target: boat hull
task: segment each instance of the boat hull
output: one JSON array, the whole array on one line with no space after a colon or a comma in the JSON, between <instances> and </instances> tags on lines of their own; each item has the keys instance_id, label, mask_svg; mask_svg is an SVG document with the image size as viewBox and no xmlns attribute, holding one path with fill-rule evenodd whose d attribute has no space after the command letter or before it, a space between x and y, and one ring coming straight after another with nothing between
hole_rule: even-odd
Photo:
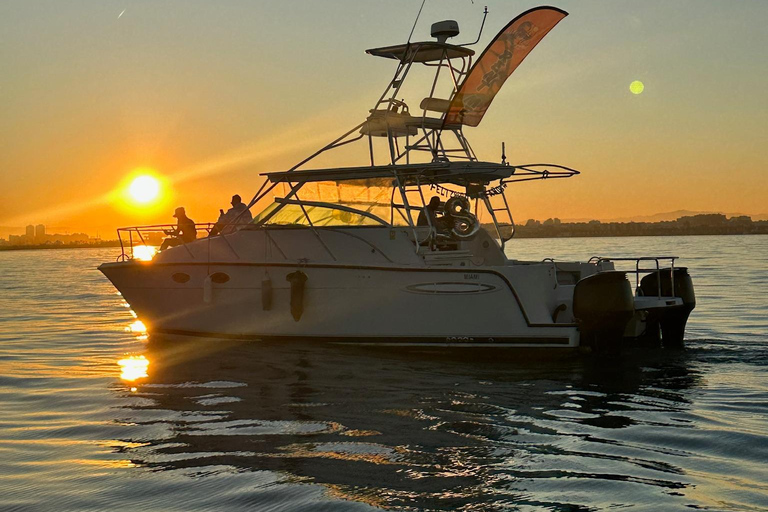
<instances>
[{"instance_id":1,"label":"boat hull","mask_svg":"<svg viewBox=\"0 0 768 512\"><path fill-rule=\"evenodd\" d=\"M515 275L506 275L503 269L437 269L401 267L377 267L334 264L308 265L257 263L164 263L129 261L104 264L99 268L113 283L152 333L188 335L229 339L296 339L384 345L449 345L539 347L577 347L579 334L575 324L558 324L541 318L533 300L527 305L524 298L536 292L529 283L515 283ZM297 291L296 279L301 273L303 284Z\"/></svg>"}]
</instances>

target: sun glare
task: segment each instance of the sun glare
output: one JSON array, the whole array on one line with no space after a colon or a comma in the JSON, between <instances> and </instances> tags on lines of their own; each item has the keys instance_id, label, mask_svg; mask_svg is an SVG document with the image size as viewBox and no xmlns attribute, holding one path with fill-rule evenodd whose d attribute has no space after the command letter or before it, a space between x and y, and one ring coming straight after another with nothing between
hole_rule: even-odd
<instances>
[{"instance_id":1,"label":"sun glare","mask_svg":"<svg viewBox=\"0 0 768 512\"><path fill-rule=\"evenodd\" d=\"M160 182L152 176L148 175L142 175L135 178L129 186L129 193L132 199L139 203L145 204L157 199L160 193Z\"/></svg>"},{"instance_id":2,"label":"sun glare","mask_svg":"<svg viewBox=\"0 0 768 512\"><path fill-rule=\"evenodd\" d=\"M135 333L144 333L147 331L146 327L142 321L140 320L135 320L130 326L126 328L127 331Z\"/></svg>"},{"instance_id":3,"label":"sun glare","mask_svg":"<svg viewBox=\"0 0 768 512\"><path fill-rule=\"evenodd\" d=\"M138 245L133 247L133 258L137 260L144 261L151 261L157 252L157 248L153 246L143 245Z\"/></svg>"},{"instance_id":4,"label":"sun glare","mask_svg":"<svg viewBox=\"0 0 768 512\"><path fill-rule=\"evenodd\" d=\"M118 361L118 364L121 369L121 379L128 381L134 381L138 379L148 377L148 370L149 362L144 355L136 356L131 355Z\"/></svg>"},{"instance_id":5,"label":"sun glare","mask_svg":"<svg viewBox=\"0 0 768 512\"><path fill-rule=\"evenodd\" d=\"M173 191L170 180L154 169L149 167L137 167L125 175L110 195L109 200L115 207L132 216L141 216L148 218L168 209L173 198Z\"/></svg>"},{"instance_id":6,"label":"sun glare","mask_svg":"<svg viewBox=\"0 0 768 512\"><path fill-rule=\"evenodd\" d=\"M629 87L630 91L631 92L636 95L638 95L642 93L644 89L644 85L642 81L636 80L631 83Z\"/></svg>"}]
</instances>

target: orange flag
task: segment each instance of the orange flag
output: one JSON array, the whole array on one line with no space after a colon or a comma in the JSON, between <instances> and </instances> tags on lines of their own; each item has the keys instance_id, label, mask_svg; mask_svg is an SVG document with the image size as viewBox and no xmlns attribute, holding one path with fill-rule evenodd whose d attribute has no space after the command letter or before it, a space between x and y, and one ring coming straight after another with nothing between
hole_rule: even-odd
<instances>
[{"instance_id":1,"label":"orange flag","mask_svg":"<svg viewBox=\"0 0 768 512\"><path fill-rule=\"evenodd\" d=\"M511 21L488 46L473 66L451 101L444 124L461 124L475 127L479 124L493 99L506 80L545 35L567 15L565 11L552 7L537 7L523 13Z\"/></svg>"}]
</instances>

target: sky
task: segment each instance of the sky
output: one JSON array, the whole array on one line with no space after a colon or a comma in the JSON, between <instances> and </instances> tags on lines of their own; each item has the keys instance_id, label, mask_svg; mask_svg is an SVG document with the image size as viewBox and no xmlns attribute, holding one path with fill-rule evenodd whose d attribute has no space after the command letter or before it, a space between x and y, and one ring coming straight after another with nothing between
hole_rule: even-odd
<instances>
[{"instance_id":1,"label":"sky","mask_svg":"<svg viewBox=\"0 0 768 512\"><path fill-rule=\"evenodd\" d=\"M183 205L197 222L213 221L235 192L249 199L264 180L259 173L284 170L363 120L394 73L394 61L367 56L364 49L406 42L421 0L220 1L4 0L0 3L0 226L13 227L42 223L62 231L83 231L109 238L117 226L173 222L173 208ZM550 3L571 13L533 51L502 88L480 126L464 130L481 160L499 161L503 141L511 164L550 162L580 169L578 177L513 185L507 190L515 218L607 219L633 217L678 210L711 211L757 215L768 213L768 97L767 93L768 2L757 0L612 0L563 0ZM428 40L431 22L455 18L463 31L454 42L475 40L486 4L490 10L477 52L512 18L539 3L525 1L427 0L412 40ZM165 181L162 201L147 209L127 205L120 195L138 169L150 169ZM326 165L363 165L356 154L338 154ZM638 79L646 86L641 95L631 94L629 84ZM407 99L415 111L421 97Z\"/></svg>"}]
</instances>

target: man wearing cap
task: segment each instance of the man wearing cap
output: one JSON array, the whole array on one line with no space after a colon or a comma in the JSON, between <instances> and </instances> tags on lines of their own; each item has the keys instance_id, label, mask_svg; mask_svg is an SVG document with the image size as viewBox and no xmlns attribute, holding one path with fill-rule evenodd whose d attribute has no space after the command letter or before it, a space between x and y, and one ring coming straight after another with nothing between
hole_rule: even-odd
<instances>
[{"instance_id":1,"label":"man wearing cap","mask_svg":"<svg viewBox=\"0 0 768 512\"><path fill-rule=\"evenodd\" d=\"M177 219L177 225L175 229L163 231L170 237L163 240L160 250L161 251L171 247L194 241L197 237L195 225L195 222L186 215L184 207L177 207L173 216Z\"/></svg>"}]
</instances>

